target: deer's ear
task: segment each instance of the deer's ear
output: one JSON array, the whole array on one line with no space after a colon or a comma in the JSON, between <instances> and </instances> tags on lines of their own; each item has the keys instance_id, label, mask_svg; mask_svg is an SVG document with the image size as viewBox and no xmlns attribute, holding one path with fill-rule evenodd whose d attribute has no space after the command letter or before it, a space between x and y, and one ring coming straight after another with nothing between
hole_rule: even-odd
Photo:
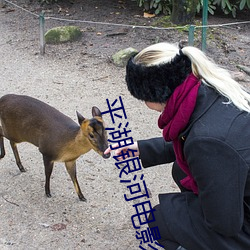
<instances>
[{"instance_id":1,"label":"deer's ear","mask_svg":"<svg viewBox=\"0 0 250 250\"><path fill-rule=\"evenodd\" d=\"M81 125L82 123L85 119L78 111L76 111L79 124Z\"/></svg>"},{"instance_id":2,"label":"deer's ear","mask_svg":"<svg viewBox=\"0 0 250 250\"><path fill-rule=\"evenodd\" d=\"M92 109L92 113L93 117L96 116L102 117L101 111L99 110L100 109L95 106L93 106Z\"/></svg>"}]
</instances>

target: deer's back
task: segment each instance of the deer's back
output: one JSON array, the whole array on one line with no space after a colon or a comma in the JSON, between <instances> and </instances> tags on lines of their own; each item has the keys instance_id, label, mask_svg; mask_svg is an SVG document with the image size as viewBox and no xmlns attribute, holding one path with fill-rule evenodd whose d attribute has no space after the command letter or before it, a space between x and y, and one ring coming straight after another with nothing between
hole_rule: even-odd
<instances>
[{"instance_id":1,"label":"deer's back","mask_svg":"<svg viewBox=\"0 0 250 250\"><path fill-rule=\"evenodd\" d=\"M52 143L57 143L57 140L64 140L68 141L78 130L79 126L71 119L59 111L47 104L43 102L28 96L20 95L9 94L4 96L0 98L0 115L1 123L3 131L5 137L14 141L17 142L27 141L39 147L41 143L45 143L46 141Z\"/></svg>"}]
</instances>

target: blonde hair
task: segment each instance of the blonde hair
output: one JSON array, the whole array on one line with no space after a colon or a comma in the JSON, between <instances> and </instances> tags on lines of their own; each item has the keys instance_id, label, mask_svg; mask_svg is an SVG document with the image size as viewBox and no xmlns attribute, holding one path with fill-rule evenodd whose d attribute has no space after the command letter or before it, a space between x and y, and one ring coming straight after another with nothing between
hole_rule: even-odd
<instances>
[{"instance_id":1,"label":"blonde hair","mask_svg":"<svg viewBox=\"0 0 250 250\"><path fill-rule=\"evenodd\" d=\"M239 109L250 113L250 94L237 82L232 78L229 72L216 64L210 59L200 50L197 48L190 46L185 47L180 50L177 44L162 43L158 43L148 47L144 49L139 53L135 56L134 61L137 64L141 64L145 66L149 66L158 65L170 62L176 55L182 53L190 59L192 66L192 72L197 78L201 79L204 84L217 90L221 95L225 96L229 100L224 104L232 103Z\"/></svg>"}]
</instances>

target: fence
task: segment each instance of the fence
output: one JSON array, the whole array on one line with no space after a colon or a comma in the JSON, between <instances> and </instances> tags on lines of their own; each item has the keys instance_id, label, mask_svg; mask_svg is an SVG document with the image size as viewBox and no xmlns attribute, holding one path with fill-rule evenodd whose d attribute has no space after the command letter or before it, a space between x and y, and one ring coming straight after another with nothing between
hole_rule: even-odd
<instances>
[{"instance_id":1,"label":"fence","mask_svg":"<svg viewBox=\"0 0 250 250\"><path fill-rule=\"evenodd\" d=\"M125 27L133 29L137 28L144 29L164 30L183 29L188 28L189 31L188 40L189 45L194 45L194 35L196 30L198 29L202 29L202 51L206 50L206 32L207 28L218 27L223 27L237 25L250 23L250 21L238 22L229 23L221 24L207 25L207 8L203 8L203 16L202 25L189 25L173 27L163 28L165 27L144 26L136 25L120 24L104 22L98 22L82 20L77 20L60 18L45 16L45 13L42 11L39 15L28 10L8 0L0 0L0 7L5 3L9 4L38 18L39 18L40 32L40 54L43 55L45 54L45 21L50 19L52 20L68 22L92 24L105 25L114 26Z\"/></svg>"}]
</instances>

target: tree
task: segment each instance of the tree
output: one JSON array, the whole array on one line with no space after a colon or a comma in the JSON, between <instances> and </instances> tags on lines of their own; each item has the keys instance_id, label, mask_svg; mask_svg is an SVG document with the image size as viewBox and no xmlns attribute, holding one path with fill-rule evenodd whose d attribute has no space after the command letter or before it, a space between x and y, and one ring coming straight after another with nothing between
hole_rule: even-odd
<instances>
[{"instance_id":1,"label":"tree","mask_svg":"<svg viewBox=\"0 0 250 250\"><path fill-rule=\"evenodd\" d=\"M196 12L196 8L199 0L173 0L172 3L172 9L171 18L171 22L178 25L192 24L194 21L195 16Z\"/></svg>"}]
</instances>

